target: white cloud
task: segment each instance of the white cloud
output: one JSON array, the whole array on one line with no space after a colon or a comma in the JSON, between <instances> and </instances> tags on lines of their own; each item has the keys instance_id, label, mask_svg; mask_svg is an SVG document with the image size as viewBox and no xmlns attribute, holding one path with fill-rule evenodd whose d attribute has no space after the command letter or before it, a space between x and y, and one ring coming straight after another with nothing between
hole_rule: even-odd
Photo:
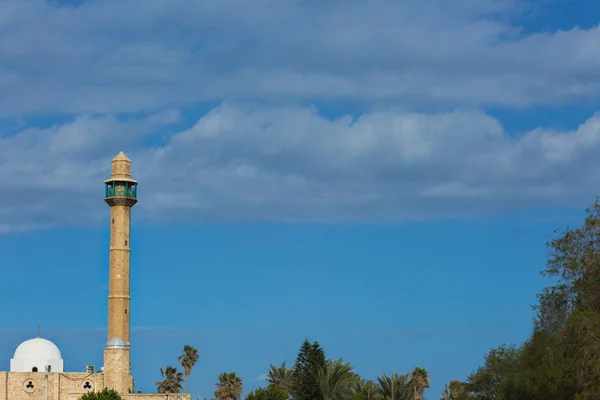
<instances>
[{"instance_id":1,"label":"white cloud","mask_svg":"<svg viewBox=\"0 0 600 400\"><path fill-rule=\"evenodd\" d=\"M6 233L47 228L59 225L78 225L97 221L104 217L97 195L102 193L102 181L110 175L110 161L121 139L125 145L137 143L156 129L177 121L179 117L179 111L166 111L147 117L123 122L111 116L92 117L81 116L68 123L56 125L46 129L30 128L11 136L0 137L0 180L3 194L0 210L0 233Z\"/></svg>"},{"instance_id":2,"label":"white cloud","mask_svg":"<svg viewBox=\"0 0 600 400\"><path fill-rule=\"evenodd\" d=\"M487 104L514 105L547 104L597 96L600 92L600 51L596 45L600 40L600 27L549 33L524 34L509 22L526 8L518 0L400 1L390 0L260 1L240 0L205 1L187 0L126 0L84 1L79 7L40 0L8 0L0 3L0 25L4 33L0 40L0 115L9 116L56 112L79 113L130 112L183 106L204 100L261 98L281 101L303 99L357 100L369 102L427 106L434 104Z\"/></svg>"},{"instance_id":3,"label":"white cloud","mask_svg":"<svg viewBox=\"0 0 600 400\"><path fill-rule=\"evenodd\" d=\"M295 107L254 107L225 103L206 114L187 130L170 134L162 147L146 145L152 132L175 120L178 114L174 112L124 122L109 116L82 118L46 130L29 129L0 140L0 154L5 162L0 167L0 180L3 185L3 201L0 206L3 233L51 226L96 223L104 219L107 211L102 201L102 181L110 174L110 159L116 152L117 138L126 137L126 148L134 163L133 175L140 181L140 202L136 206L137 218L149 221L264 220L318 222L397 220L470 215L516 209L532 205L580 204L590 200L599 185L597 153L600 149L600 115L593 116L573 132L560 132L539 128L517 139L507 137L498 121L480 112L458 112L431 114L407 112L390 109L365 114L355 120L348 116L333 120L319 115L316 109Z\"/></svg>"},{"instance_id":4,"label":"white cloud","mask_svg":"<svg viewBox=\"0 0 600 400\"><path fill-rule=\"evenodd\" d=\"M522 106L565 103L572 100L597 99L600 92L600 27L541 33L525 33L511 22L531 11L531 2L519 0L372 0L275 1L271 0L122 0L82 1L76 6L41 0L5 0L0 5L0 117L12 133L0 132L0 175L4 195L0 207L0 234L102 221L107 211L99 196L120 139L134 161L134 173L141 182L138 216L146 220L264 220L321 222L395 220L496 212L533 205L588 201L599 183L595 175L600 117L594 115L574 132L557 132L542 127L517 138L508 138L500 122L480 111L491 105ZM299 104L318 104L324 100L358 103L362 114L356 121L349 116L333 120ZM193 116L193 107L203 100L225 101L186 130L177 133L182 119L178 108ZM48 128L34 127L34 114L75 118ZM263 105L254 107L239 105L238 100Z\"/></svg>"},{"instance_id":5,"label":"white cloud","mask_svg":"<svg viewBox=\"0 0 600 400\"><path fill-rule=\"evenodd\" d=\"M261 374L255 378L256 380L261 381L266 381L268 377L268 374L267 373L263 373Z\"/></svg>"}]
</instances>

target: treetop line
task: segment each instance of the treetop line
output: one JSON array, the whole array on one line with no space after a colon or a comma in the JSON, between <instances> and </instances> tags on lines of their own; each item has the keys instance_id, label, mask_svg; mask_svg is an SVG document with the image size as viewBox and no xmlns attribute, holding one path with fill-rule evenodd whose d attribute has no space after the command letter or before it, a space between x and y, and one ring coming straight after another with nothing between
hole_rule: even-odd
<instances>
[{"instance_id":1,"label":"treetop line","mask_svg":"<svg viewBox=\"0 0 600 400\"><path fill-rule=\"evenodd\" d=\"M454 380L447 384L440 400L600 400L600 203L597 199L588 209L585 220L580 227L555 232L556 237L546 243L549 251L545 268L541 271L543 275L554 279L555 283L543 289L533 307L535 311L531 336L521 345L503 345L493 349L485 355L483 364L474 370L464 381ZM410 373L383 375L373 380L366 380L355 373L351 364L341 359L334 360L325 358L325 352L318 342L303 341L293 367L270 365L266 387L257 389L247 394L247 400L423 400L425 391L430 385L430 376L424 368L417 367ZM184 372L169 366L161 373L165 379L157 383L159 390L171 390L173 394L179 392L198 358L186 359L187 349L179 359ZM235 372L224 372L218 376L214 396L215 400L239 400L243 392L243 382Z\"/></svg>"}]
</instances>

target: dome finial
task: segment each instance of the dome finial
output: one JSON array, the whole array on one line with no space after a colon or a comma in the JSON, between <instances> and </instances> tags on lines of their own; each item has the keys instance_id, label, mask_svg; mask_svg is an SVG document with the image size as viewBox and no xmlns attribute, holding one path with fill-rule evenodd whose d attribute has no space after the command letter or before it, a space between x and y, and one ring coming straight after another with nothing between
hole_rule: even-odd
<instances>
[{"instance_id":1,"label":"dome finial","mask_svg":"<svg viewBox=\"0 0 600 400\"><path fill-rule=\"evenodd\" d=\"M120 151L123 151L123 143L121 139L120 146Z\"/></svg>"},{"instance_id":2,"label":"dome finial","mask_svg":"<svg viewBox=\"0 0 600 400\"><path fill-rule=\"evenodd\" d=\"M40 325L38 325L37 336L39 339L41 336L41 332Z\"/></svg>"}]
</instances>

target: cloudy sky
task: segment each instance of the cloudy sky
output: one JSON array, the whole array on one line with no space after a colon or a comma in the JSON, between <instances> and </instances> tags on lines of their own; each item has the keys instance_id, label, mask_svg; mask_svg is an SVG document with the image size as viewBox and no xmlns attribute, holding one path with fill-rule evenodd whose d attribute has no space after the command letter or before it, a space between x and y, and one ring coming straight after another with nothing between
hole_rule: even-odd
<instances>
[{"instance_id":1,"label":"cloudy sky","mask_svg":"<svg viewBox=\"0 0 600 400\"><path fill-rule=\"evenodd\" d=\"M224 0L220 1L149 0L60 2L35 0L1 2L0 116L2 120L0 176L5 192L16 193L0 208L2 233L67 224L93 224L98 216L83 205L95 194L90 190L106 172L106 163L121 143L138 164L137 173L150 200L139 208L146 219L309 221L313 222L391 220L499 212L537 205L577 205L593 196L599 181L593 171L598 147L598 118L593 111L600 91L600 56L596 53L600 30L589 21L576 19L574 2L529 2L515 0L335 1ZM70 221L54 208L66 192L78 206ZM585 108L574 117L565 116L576 106ZM580 1L581 11L595 7Z\"/></svg>"},{"instance_id":2,"label":"cloudy sky","mask_svg":"<svg viewBox=\"0 0 600 400\"><path fill-rule=\"evenodd\" d=\"M512 336L518 340L528 333L528 308L541 284L536 272L544 262L543 235L568 222L598 195L600 136L600 31L597 24L600 6L591 0L114 0L1 0L0 5L0 129L0 245L14 261L39 271L42 259L26 252L34 243L45 250L49 239L99 241L93 286L100 287L104 278L107 207L102 203L102 182L110 174L110 160L122 146L134 163L134 175L140 182L140 201L135 210L141 253L168 235L174 243L186 236L213 238L201 228L228 229L214 249L226 249L231 236L245 238L262 250L230 262L234 269L261 264L265 274L288 260L276 259L271 248L301 239L309 248L316 237L328 244L303 260L314 265L327 257L332 273L342 266L332 261L341 253L348 257L347 243L366 248L385 272L399 267L389 254L400 245L388 238L413 229L449 233L448 220L458 224L455 245L476 239L482 232L504 232L500 239L531 248L529 280L514 307L524 314ZM206 267L195 251L182 249L181 272ZM463 273L471 276L477 263L463 252L439 269L465 263ZM483 352L500 338L483 342L459 374L464 375L478 363ZM440 360L436 367L442 376L432 391L440 392L451 361ZM247 370L257 376L283 356L273 353L277 359ZM527 241L512 242L514 218ZM263 229L275 229L270 243L256 242ZM194 387L210 396L211 376ZM45 255L44 264L62 263L59 254ZM421 250L428 247L425 233L413 246ZM526 248L498 249L493 251L524 253ZM284 348L292 356L299 342ZM510 260L513 274L523 266ZM103 325L104 316L85 323ZM15 325L28 325L15 313ZM385 252L373 243L389 243ZM162 325L148 316L147 325ZM9 358L13 343L3 349ZM264 280L258 291L271 288Z\"/></svg>"}]
</instances>

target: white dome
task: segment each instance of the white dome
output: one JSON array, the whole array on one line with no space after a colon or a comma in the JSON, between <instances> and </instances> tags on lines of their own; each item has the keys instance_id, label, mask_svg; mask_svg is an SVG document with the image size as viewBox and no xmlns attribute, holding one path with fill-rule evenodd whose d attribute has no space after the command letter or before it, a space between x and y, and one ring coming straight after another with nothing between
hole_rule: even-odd
<instances>
[{"instance_id":1,"label":"white dome","mask_svg":"<svg viewBox=\"0 0 600 400\"><path fill-rule=\"evenodd\" d=\"M61 353L58 347L52 342L42 338L38 337L26 341L20 344L17 348L11 361L11 372L44 372L46 367L50 367L51 372L63 372L64 366Z\"/></svg>"},{"instance_id":2,"label":"white dome","mask_svg":"<svg viewBox=\"0 0 600 400\"><path fill-rule=\"evenodd\" d=\"M116 337L107 342L106 347L117 348L127 348L126 342L122 339L120 337Z\"/></svg>"},{"instance_id":3,"label":"white dome","mask_svg":"<svg viewBox=\"0 0 600 400\"><path fill-rule=\"evenodd\" d=\"M25 341L20 344L15 351L13 359L42 359L51 360L62 359L61 353L58 347L51 341L39 337Z\"/></svg>"}]
</instances>

